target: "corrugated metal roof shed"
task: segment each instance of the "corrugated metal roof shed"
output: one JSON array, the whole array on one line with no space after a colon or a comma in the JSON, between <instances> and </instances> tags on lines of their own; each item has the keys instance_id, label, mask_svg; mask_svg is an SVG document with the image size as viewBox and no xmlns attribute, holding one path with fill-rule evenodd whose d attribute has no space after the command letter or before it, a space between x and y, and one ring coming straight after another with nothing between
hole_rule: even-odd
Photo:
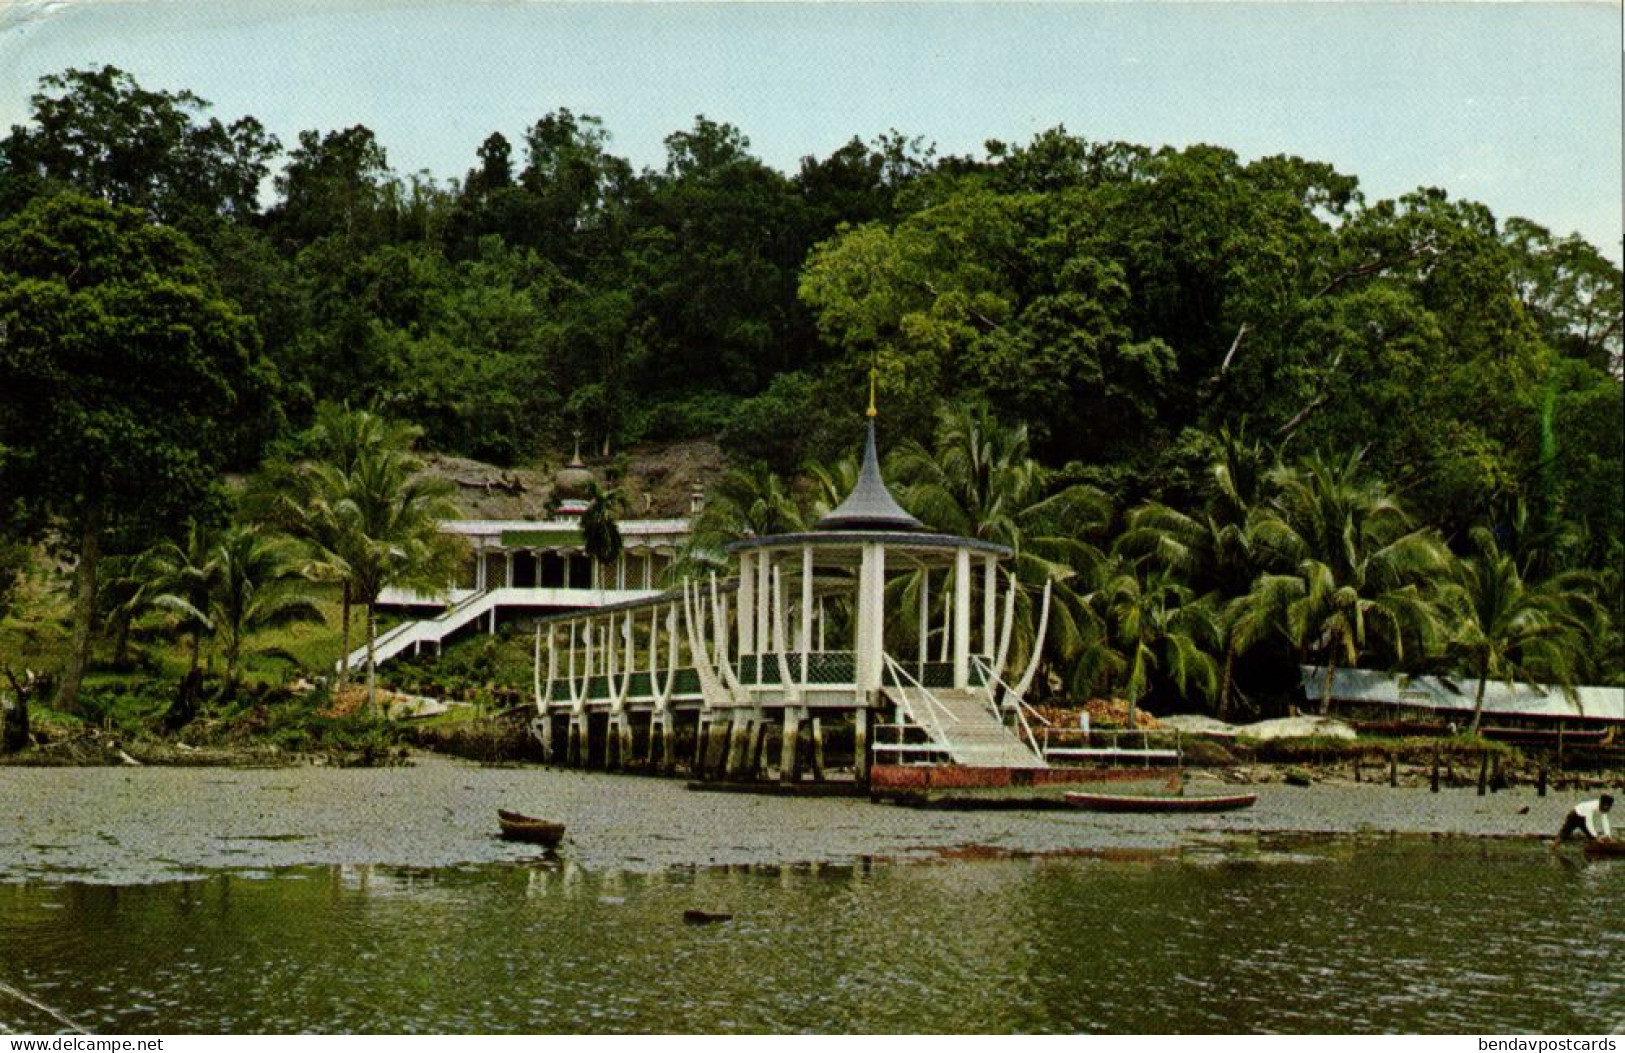
<instances>
[{"instance_id":1,"label":"corrugated metal roof shed","mask_svg":"<svg viewBox=\"0 0 1625 1053\"><path fill-rule=\"evenodd\" d=\"M1490 681L1485 687L1484 714L1522 718L1561 719L1625 722L1625 688L1585 686L1575 688L1571 695L1558 686L1515 683L1510 687L1504 681ZM1338 669L1333 672L1332 700L1406 706L1442 711L1473 711L1478 681L1426 676L1409 676L1372 670ZM1317 703L1325 692L1326 667L1303 666L1303 688L1308 699Z\"/></svg>"}]
</instances>

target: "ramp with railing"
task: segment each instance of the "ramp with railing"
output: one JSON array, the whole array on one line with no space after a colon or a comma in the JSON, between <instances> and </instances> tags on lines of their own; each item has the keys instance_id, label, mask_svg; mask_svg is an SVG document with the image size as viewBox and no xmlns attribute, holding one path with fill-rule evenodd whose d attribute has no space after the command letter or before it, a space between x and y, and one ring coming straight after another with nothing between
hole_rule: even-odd
<instances>
[{"instance_id":1,"label":"ramp with railing","mask_svg":"<svg viewBox=\"0 0 1625 1053\"><path fill-rule=\"evenodd\" d=\"M900 720L887 728L892 732L892 742L876 737L876 754L891 754L901 762L945 761L968 767L1015 768L1044 768L1048 766L1042 756L1011 727L994 704L988 687L974 687L963 689L927 687L887 655L886 696L897 705Z\"/></svg>"},{"instance_id":2,"label":"ramp with railing","mask_svg":"<svg viewBox=\"0 0 1625 1053\"><path fill-rule=\"evenodd\" d=\"M519 591L505 588L478 592L466 597L432 618L406 620L380 635L373 643L374 661L381 664L425 643L439 644L452 634L490 613L506 599L505 594ZM350 669L362 668L367 660L368 647L364 644L350 653L348 660Z\"/></svg>"}]
</instances>

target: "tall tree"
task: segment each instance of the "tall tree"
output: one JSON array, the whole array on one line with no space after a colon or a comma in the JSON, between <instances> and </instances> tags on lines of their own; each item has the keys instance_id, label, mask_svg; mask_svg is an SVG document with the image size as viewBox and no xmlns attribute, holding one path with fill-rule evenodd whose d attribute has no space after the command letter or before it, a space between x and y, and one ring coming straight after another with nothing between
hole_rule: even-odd
<instances>
[{"instance_id":1,"label":"tall tree","mask_svg":"<svg viewBox=\"0 0 1625 1053\"><path fill-rule=\"evenodd\" d=\"M384 589L391 587L408 587L430 592L443 591L467 552L461 538L440 532L440 522L460 515L452 497L456 487L449 480L422 473L423 462L408 452L377 447L365 450L348 471L331 462L311 462L306 468L314 478L310 491L324 503L316 518L331 525L336 563L353 601L366 610L368 690L368 707L376 709L376 672L377 602Z\"/></svg>"},{"instance_id":2,"label":"tall tree","mask_svg":"<svg viewBox=\"0 0 1625 1053\"><path fill-rule=\"evenodd\" d=\"M1021 650L1031 652L1036 619L1031 597L1053 582L1052 620L1055 634L1051 652L1063 661L1077 656L1089 629L1080 594L1098 573L1104 557L1096 545L1113 519L1112 501L1099 490L1079 483L1052 489L1047 473L1030 456L1026 426L1001 426L985 405L957 404L941 409L932 447L905 440L892 461L904 504L927 525L944 532L991 541L1012 548L1015 574L1024 587L1018 605L1019 631L1014 638Z\"/></svg>"},{"instance_id":3,"label":"tall tree","mask_svg":"<svg viewBox=\"0 0 1625 1053\"><path fill-rule=\"evenodd\" d=\"M1454 621L1445 659L1478 680L1470 732L1478 734L1487 684L1491 680L1540 682L1553 680L1570 690L1578 678L1579 657L1590 643L1587 631L1596 606L1590 591L1595 584L1584 574L1563 573L1539 582L1527 582L1512 554L1503 551L1488 528L1473 530L1474 555L1459 562L1454 582L1442 598Z\"/></svg>"},{"instance_id":4,"label":"tall tree","mask_svg":"<svg viewBox=\"0 0 1625 1053\"><path fill-rule=\"evenodd\" d=\"M252 324L216 295L191 243L173 230L155 225L140 211L65 193L37 200L0 228L0 447L5 449L0 487L52 517L77 559L72 646L56 699L60 707L74 709L91 648L98 565L109 530L179 522L216 482L216 473L237 429L269 407L273 378L263 364Z\"/></svg>"},{"instance_id":5,"label":"tall tree","mask_svg":"<svg viewBox=\"0 0 1625 1053\"><path fill-rule=\"evenodd\" d=\"M254 117L243 117L227 125L215 118L201 119L210 104L188 91L172 92L144 89L128 74L110 65L95 69L74 69L41 79L41 90L32 97L32 122L15 128L0 144L0 213L16 207L44 187L69 187L113 203L141 209L160 222L177 223L195 216L253 217L259 213L258 189L281 145Z\"/></svg>"},{"instance_id":6,"label":"tall tree","mask_svg":"<svg viewBox=\"0 0 1625 1053\"><path fill-rule=\"evenodd\" d=\"M348 682L352 606L360 601L352 567L365 558L366 539L357 529L357 517L347 514L345 502L363 461L368 458L410 457L410 449L422 432L416 426L386 418L370 410L337 403L323 403L311 427L296 437L287 453L272 460L253 478L243 500L244 511L251 519L269 525L304 543L308 549L304 572L312 580L338 582L341 592L341 651L338 684L341 688Z\"/></svg>"},{"instance_id":7,"label":"tall tree","mask_svg":"<svg viewBox=\"0 0 1625 1053\"><path fill-rule=\"evenodd\" d=\"M1299 466L1281 467L1271 472L1272 499L1250 526L1255 545L1269 569L1238 602L1232 623L1233 646L1242 653L1276 633L1283 634L1301 658L1318 657L1326 668L1327 698L1337 664L1353 667L1371 650L1401 664L1408 659L1421 660L1442 641L1436 586L1448 576L1452 557L1434 530L1414 526L1396 499L1365 470L1358 451L1338 460L1312 455Z\"/></svg>"},{"instance_id":8,"label":"tall tree","mask_svg":"<svg viewBox=\"0 0 1625 1053\"><path fill-rule=\"evenodd\" d=\"M1101 583L1085 600L1104 626L1104 633L1092 642L1074 674L1074 687L1104 687L1111 692L1121 691L1128 702L1127 727L1137 728L1137 707L1160 677L1186 696L1193 695L1205 699L1216 696L1219 664L1212 658L1219 646L1219 634L1212 608L1164 570L1143 568L1121 560L1103 575Z\"/></svg>"}]
</instances>

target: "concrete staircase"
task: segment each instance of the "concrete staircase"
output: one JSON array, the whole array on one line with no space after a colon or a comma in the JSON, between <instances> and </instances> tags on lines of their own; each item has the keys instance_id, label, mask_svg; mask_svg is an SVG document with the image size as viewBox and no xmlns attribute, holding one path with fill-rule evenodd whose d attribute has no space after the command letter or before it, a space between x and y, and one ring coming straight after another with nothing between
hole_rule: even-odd
<instances>
[{"instance_id":1,"label":"concrete staircase","mask_svg":"<svg viewBox=\"0 0 1625 1053\"><path fill-rule=\"evenodd\" d=\"M961 690L907 686L886 688L888 696L899 703L911 722L923 729L955 764L970 767L995 768L1046 768L1048 763L995 713L985 689Z\"/></svg>"},{"instance_id":2,"label":"concrete staircase","mask_svg":"<svg viewBox=\"0 0 1625 1053\"><path fill-rule=\"evenodd\" d=\"M379 635L374 643L375 661L381 665L388 660L425 643L439 644L447 637L485 615L516 591L512 589L494 589L472 594L432 618L408 620ZM367 648L364 643L349 655L349 666L352 670L365 668Z\"/></svg>"}]
</instances>

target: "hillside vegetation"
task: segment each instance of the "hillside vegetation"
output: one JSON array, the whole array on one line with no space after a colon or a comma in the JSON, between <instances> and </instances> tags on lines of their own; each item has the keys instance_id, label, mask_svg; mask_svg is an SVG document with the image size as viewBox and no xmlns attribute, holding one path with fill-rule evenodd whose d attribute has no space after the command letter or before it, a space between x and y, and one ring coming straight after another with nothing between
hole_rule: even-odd
<instances>
[{"instance_id":1,"label":"hillside vegetation","mask_svg":"<svg viewBox=\"0 0 1625 1053\"><path fill-rule=\"evenodd\" d=\"M542 113L517 142L493 132L459 178L392 171L385 145L361 125L276 140L251 116L219 117L191 93L155 91L105 67L44 78L27 122L0 141L0 600L0 665L51 673L62 701L164 634L173 640L151 671L162 678L288 679L322 669L332 653L286 633L332 634L335 610L369 611L379 581L431 577L451 559L399 524L350 524L372 543L399 526L413 570L374 565L301 509L364 491L389 501L428 463L444 484L398 506L426 521L432 509L501 516L543 514L550 475L578 442L600 471L604 516L685 513L692 490L712 484L698 560L727 535L803 524L845 491L871 376L877 388L881 440L899 496L929 524L1013 544L1029 602L1047 579L1058 592L1043 681L1059 692L1217 709L1274 707L1290 696L1299 661L1452 671L1469 678L1620 682L1625 531L1620 271L1586 241L1427 187L1391 200L1367 200L1356 177L1311 159L1094 141L1060 127L965 158L892 130L780 172L754 157L745 131L704 115L669 136L663 166L634 171L597 118L563 109ZM265 606L222 619L203 586L140 591L141 568L221 567L228 540L266 574ZM361 431L339 442L344 405Z\"/></svg>"}]
</instances>

